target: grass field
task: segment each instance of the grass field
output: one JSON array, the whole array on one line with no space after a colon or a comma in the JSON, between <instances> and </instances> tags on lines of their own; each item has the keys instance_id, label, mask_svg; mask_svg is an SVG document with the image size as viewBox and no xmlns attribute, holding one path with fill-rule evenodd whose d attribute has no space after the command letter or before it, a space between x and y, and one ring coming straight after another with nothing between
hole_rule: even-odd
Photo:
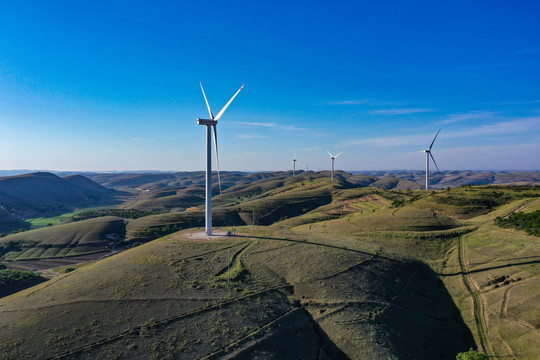
<instances>
[{"instance_id":1,"label":"grass field","mask_svg":"<svg viewBox=\"0 0 540 360\"><path fill-rule=\"evenodd\" d=\"M79 213L86 211L94 210L115 209L114 207L92 207L86 208L76 210L72 212L68 212L57 216L49 217L40 217L26 220L31 224L32 229L38 229L43 227L56 225L69 218Z\"/></svg>"},{"instance_id":2,"label":"grass field","mask_svg":"<svg viewBox=\"0 0 540 360\"><path fill-rule=\"evenodd\" d=\"M60 215L51 217L41 217L27 220L31 223L32 229L37 229L43 227L55 225L68 218L74 215L76 213L72 212L71 212Z\"/></svg>"}]
</instances>

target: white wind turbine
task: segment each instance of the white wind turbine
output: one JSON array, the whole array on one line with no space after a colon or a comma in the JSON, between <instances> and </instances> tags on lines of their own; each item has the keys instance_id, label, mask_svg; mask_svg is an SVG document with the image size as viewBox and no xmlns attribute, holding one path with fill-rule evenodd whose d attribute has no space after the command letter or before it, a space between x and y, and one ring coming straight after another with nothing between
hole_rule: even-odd
<instances>
[{"instance_id":1,"label":"white wind turbine","mask_svg":"<svg viewBox=\"0 0 540 360\"><path fill-rule=\"evenodd\" d=\"M429 149L422 151L426 153L426 176L425 189L428 190L429 188L429 157L431 156L432 159L437 169L438 172L439 170L439 169L435 160L431 152L432 147L441 129L439 129L432 142L429 148Z\"/></svg>"},{"instance_id":2,"label":"white wind turbine","mask_svg":"<svg viewBox=\"0 0 540 360\"><path fill-rule=\"evenodd\" d=\"M211 176L212 158L212 128L213 128L215 151L216 149L216 158L218 178L220 192L221 194L221 186L219 168L219 160L217 142L217 131L216 126L218 121L228 107L241 90L243 89L244 85L240 88L215 117L212 112L203 88L202 83L200 83L201 88L209 113L211 119L197 119L197 125L206 125L206 192L205 196L206 204L205 229L208 236L212 235L212 180Z\"/></svg>"},{"instance_id":3,"label":"white wind turbine","mask_svg":"<svg viewBox=\"0 0 540 360\"><path fill-rule=\"evenodd\" d=\"M295 174L296 164L301 165L301 163L296 160L296 155L294 152L293 161L292 159L293 169L293 176L295 176Z\"/></svg>"},{"instance_id":4,"label":"white wind turbine","mask_svg":"<svg viewBox=\"0 0 540 360\"><path fill-rule=\"evenodd\" d=\"M327 150L327 152L330 156L331 160L331 167L332 165L331 175L332 183L334 180L334 167L335 159L343 152L341 152L334 156Z\"/></svg>"}]
</instances>

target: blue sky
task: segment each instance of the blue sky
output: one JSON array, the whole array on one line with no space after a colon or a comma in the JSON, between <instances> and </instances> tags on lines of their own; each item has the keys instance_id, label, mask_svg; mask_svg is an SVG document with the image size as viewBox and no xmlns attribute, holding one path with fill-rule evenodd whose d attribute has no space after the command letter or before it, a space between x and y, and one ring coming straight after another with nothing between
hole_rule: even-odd
<instances>
[{"instance_id":1,"label":"blue sky","mask_svg":"<svg viewBox=\"0 0 540 360\"><path fill-rule=\"evenodd\" d=\"M302 1L288 2L218 1L196 2L163 1L149 2L125 1L7 1L0 3L0 169L101 170L200 170L204 169L205 129L195 119L208 116L198 82L202 82L215 114L242 84L247 84L218 123L221 170L288 170L295 151L299 162L313 170L330 168L330 160L326 152L344 152L336 161L337 168L347 170L424 169L424 150L439 128L443 128L432 151L441 170L468 169L540 169L540 2L536 1L405 1Z\"/></svg>"}]
</instances>

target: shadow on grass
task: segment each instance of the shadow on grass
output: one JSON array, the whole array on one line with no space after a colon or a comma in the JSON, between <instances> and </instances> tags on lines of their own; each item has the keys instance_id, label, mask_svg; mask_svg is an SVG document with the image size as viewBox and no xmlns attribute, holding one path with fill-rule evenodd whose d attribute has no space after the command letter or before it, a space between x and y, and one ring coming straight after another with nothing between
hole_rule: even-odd
<instances>
[{"instance_id":1,"label":"shadow on grass","mask_svg":"<svg viewBox=\"0 0 540 360\"><path fill-rule=\"evenodd\" d=\"M0 298L10 295L39 284L48 280L48 279L40 276L29 279L26 279L12 283L6 284L0 284Z\"/></svg>"},{"instance_id":2,"label":"shadow on grass","mask_svg":"<svg viewBox=\"0 0 540 360\"><path fill-rule=\"evenodd\" d=\"M476 269L464 272L461 271L447 274L438 273L437 275L442 277L455 276L461 275L478 273L491 270L507 268L516 266L531 265L540 263L540 260L536 260L532 261L529 261L514 263L495 266L488 267L480 269Z\"/></svg>"},{"instance_id":3,"label":"shadow on grass","mask_svg":"<svg viewBox=\"0 0 540 360\"><path fill-rule=\"evenodd\" d=\"M446 288L438 276L427 264L414 260L413 265L418 269L407 286L399 295L379 320L383 322L387 328L388 342L399 359L454 359L459 352L467 351L471 347L476 348L473 334L463 319L460 312Z\"/></svg>"},{"instance_id":4,"label":"shadow on grass","mask_svg":"<svg viewBox=\"0 0 540 360\"><path fill-rule=\"evenodd\" d=\"M233 237L245 238L249 238L267 240L279 241L310 245L319 246L335 249L352 252L369 256L377 257L397 262L397 260L390 257L387 257L376 253L372 253L364 251L333 245L322 243L314 242L306 240L298 240L286 238L270 237L259 236L245 235L238 235L238 234Z\"/></svg>"}]
</instances>

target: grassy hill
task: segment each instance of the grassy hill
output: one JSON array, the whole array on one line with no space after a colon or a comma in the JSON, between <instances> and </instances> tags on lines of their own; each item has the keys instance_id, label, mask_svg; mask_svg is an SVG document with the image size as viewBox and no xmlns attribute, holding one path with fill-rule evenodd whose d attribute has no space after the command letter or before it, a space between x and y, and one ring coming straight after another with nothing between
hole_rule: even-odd
<instances>
[{"instance_id":1,"label":"grassy hill","mask_svg":"<svg viewBox=\"0 0 540 360\"><path fill-rule=\"evenodd\" d=\"M80 175L73 175L65 178L61 178L51 173L38 172L29 174L0 178L0 230L8 231L31 226L23 221L30 218L57 215L61 214L78 207L87 207L102 204L110 204L115 202L116 191L104 187Z\"/></svg>"},{"instance_id":2,"label":"grassy hill","mask_svg":"<svg viewBox=\"0 0 540 360\"><path fill-rule=\"evenodd\" d=\"M201 236L204 217L203 209L198 205L189 210L149 215L139 212L131 218L100 217L4 237L0 244L13 244L8 257L43 257L42 249L75 249L86 245L99 246L103 234L116 231L135 243L167 235L111 257L93 262L47 282L0 299L0 350L5 358L186 358L252 358L454 359L457 353L476 346L493 359L536 359L540 353L540 313L536 307L540 294L540 238L515 229L502 229L493 222L498 217L506 217L516 211L531 213L540 209L540 187L528 186L470 186L440 191L392 190L359 186L338 176L334 183L315 173L302 173L296 177L272 174L240 181L215 197L214 222L223 233L236 225L237 236L205 238ZM358 182L380 181L355 175ZM186 189L184 195L196 195L195 187ZM167 188L148 191L161 191L167 199Z\"/></svg>"},{"instance_id":3,"label":"grassy hill","mask_svg":"<svg viewBox=\"0 0 540 360\"><path fill-rule=\"evenodd\" d=\"M53 226L19 233L6 236L0 239L0 259L11 261L18 260L39 259L79 255L99 251L103 251L105 247L111 240L106 237L107 234L116 234L122 237L126 234L125 220L122 218L109 216L72 223Z\"/></svg>"},{"instance_id":4,"label":"grassy hill","mask_svg":"<svg viewBox=\"0 0 540 360\"><path fill-rule=\"evenodd\" d=\"M431 188L444 189L448 187L456 187L468 185L486 185L490 184L497 185L534 185L540 183L540 172L536 171L474 171L461 170L457 171L452 171L432 172L430 175ZM425 180L425 171L417 170L419 171L363 171L358 173L359 175L370 176L379 178L388 177L394 177L408 180L423 185Z\"/></svg>"},{"instance_id":5,"label":"grassy hill","mask_svg":"<svg viewBox=\"0 0 540 360\"><path fill-rule=\"evenodd\" d=\"M128 358L257 358L280 359L293 357L362 358L390 358L451 359L458 352L472 345L473 340L450 297L432 270L420 262L383 252L377 246L299 237L280 238L269 235L262 237L243 236L196 242L184 231L84 267L43 284L0 300L0 310L5 325L0 330L1 345L6 359L28 357L75 357L81 359L113 357ZM230 251L232 260L231 283L227 286L224 259Z\"/></svg>"}]
</instances>

